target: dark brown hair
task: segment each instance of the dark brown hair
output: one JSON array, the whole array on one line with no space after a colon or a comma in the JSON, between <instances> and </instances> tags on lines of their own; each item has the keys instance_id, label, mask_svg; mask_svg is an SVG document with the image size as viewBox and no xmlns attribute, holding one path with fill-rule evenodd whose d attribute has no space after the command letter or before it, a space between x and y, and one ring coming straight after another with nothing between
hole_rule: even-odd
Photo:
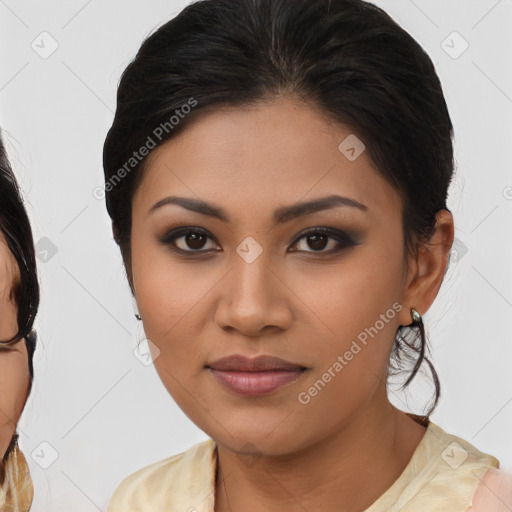
<instances>
[{"instance_id":1,"label":"dark brown hair","mask_svg":"<svg viewBox=\"0 0 512 512\"><path fill-rule=\"evenodd\" d=\"M5 344L15 343L24 338L31 332L39 304L39 288L36 262L32 231L21 193L16 179L9 163L0 131L0 229L6 238L7 244L17 263L20 275L12 291L17 307L18 332L9 340L1 340L0 343Z\"/></svg>"},{"instance_id":2,"label":"dark brown hair","mask_svg":"<svg viewBox=\"0 0 512 512\"><path fill-rule=\"evenodd\" d=\"M34 373L33 368L33 356L36 346L37 335L33 329L33 325L39 305L39 287L32 231L19 187L8 160L0 130L0 229L6 238L7 244L17 263L20 275L12 291L17 307L18 332L9 340L0 340L0 350L5 350L9 346L17 343L24 339L27 349L29 370L31 378L29 395L31 390ZM17 433L15 433L5 454L0 459L0 485L2 484L5 476L3 465L12 451L17 439Z\"/></svg>"}]
</instances>

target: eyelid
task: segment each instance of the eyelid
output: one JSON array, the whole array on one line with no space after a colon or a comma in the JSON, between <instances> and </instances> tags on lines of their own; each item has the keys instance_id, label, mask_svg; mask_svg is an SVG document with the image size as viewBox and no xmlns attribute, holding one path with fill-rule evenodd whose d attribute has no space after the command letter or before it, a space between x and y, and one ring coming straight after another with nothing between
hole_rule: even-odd
<instances>
[{"instance_id":1,"label":"eyelid","mask_svg":"<svg viewBox=\"0 0 512 512\"><path fill-rule=\"evenodd\" d=\"M343 231L325 226L314 226L306 229L297 235L293 243L294 244L298 241L307 236L311 234L322 234L329 237L334 238L342 238L348 240L352 239L350 235Z\"/></svg>"},{"instance_id":2,"label":"eyelid","mask_svg":"<svg viewBox=\"0 0 512 512\"><path fill-rule=\"evenodd\" d=\"M317 254L321 256L333 255L345 249L359 244L357 236L353 236L342 230L325 226L317 226L306 229L297 236L292 244L293 247L304 238L310 235L320 234L337 242L337 247L328 251L322 251L324 250L316 251L313 250L309 251L296 251L303 253Z\"/></svg>"},{"instance_id":3,"label":"eyelid","mask_svg":"<svg viewBox=\"0 0 512 512\"><path fill-rule=\"evenodd\" d=\"M211 251L211 249L204 250L204 249L186 251L175 246L175 240L176 240L188 234L198 234L209 238L218 245L219 244L215 237L208 231L203 228L195 226L183 226L169 230L162 236L157 238L159 243L170 248L174 251L180 254L197 254L195 255L205 254Z\"/></svg>"}]
</instances>

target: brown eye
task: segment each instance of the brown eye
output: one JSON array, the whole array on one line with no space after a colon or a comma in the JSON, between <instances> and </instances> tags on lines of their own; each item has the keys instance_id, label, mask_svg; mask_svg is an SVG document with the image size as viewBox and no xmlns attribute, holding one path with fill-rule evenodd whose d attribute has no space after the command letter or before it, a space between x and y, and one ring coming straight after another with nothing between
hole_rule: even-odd
<instances>
[{"instance_id":1,"label":"brown eye","mask_svg":"<svg viewBox=\"0 0 512 512\"><path fill-rule=\"evenodd\" d=\"M325 235L310 235L306 237L307 243L309 247L316 251L325 249L329 239L329 237Z\"/></svg>"},{"instance_id":2,"label":"brown eye","mask_svg":"<svg viewBox=\"0 0 512 512\"><path fill-rule=\"evenodd\" d=\"M343 232L324 227L317 227L309 230L298 237L292 246L299 246L298 252L329 254L337 252L357 244L349 235ZM304 240L303 245L298 243Z\"/></svg>"},{"instance_id":3,"label":"brown eye","mask_svg":"<svg viewBox=\"0 0 512 512\"><path fill-rule=\"evenodd\" d=\"M195 233L191 233L182 237L184 239L185 243L188 247L196 250L198 249L202 249L204 246L206 240L206 236L202 234Z\"/></svg>"},{"instance_id":4,"label":"brown eye","mask_svg":"<svg viewBox=\"0 0 512 512\"><path fill-rule=\"evenodd\" d=\"M208 239L213 239L204 231L198 228L193 228L189 227L187 228L182 228L168 232L163 237L159 239L159 242L170 247L175 251L183 253L208 252L209 248L207 246Z\"/></svg>"}]
</instances>

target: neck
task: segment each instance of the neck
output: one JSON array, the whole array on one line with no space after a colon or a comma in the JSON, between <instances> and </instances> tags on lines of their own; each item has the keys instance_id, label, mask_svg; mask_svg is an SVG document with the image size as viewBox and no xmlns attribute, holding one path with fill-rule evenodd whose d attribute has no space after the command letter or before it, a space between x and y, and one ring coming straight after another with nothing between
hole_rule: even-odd
<instances>
[{"instance_id":1,"label":"neck","mask_svg":"<svg viewBox=\"0 0 512 512\"><path fill-rule=\"evenodd\" d=\"M218 445L215 512L265 512L279 508L283 512L302 511L315 512L342 512L366 509L393 484L406 467L427 429L393 406L381 396L375 396L375 401L379 406L370 404L334 434L305 449L277 457L261 456L253 466L249 467L241 461L239 455L223 446Z\"/></svg>"}]
</instances>

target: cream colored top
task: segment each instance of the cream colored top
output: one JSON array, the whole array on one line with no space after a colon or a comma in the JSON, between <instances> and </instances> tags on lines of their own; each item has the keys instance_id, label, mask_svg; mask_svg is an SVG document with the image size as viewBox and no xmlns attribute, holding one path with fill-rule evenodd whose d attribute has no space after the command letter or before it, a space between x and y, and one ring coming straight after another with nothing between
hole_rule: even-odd
<instances>
[{"instance_id":1,"label":"cream colored top","mask_svg":"<svg viewBox=\"0 0 512 512\"><path fill-rule=\"evenodd\" d=\"M495 497L496 486L485 487L481 482L489 468L499 468L499 461L492 456L481 452L464 440L448 433L430 421L424 436L417 447L409 463L394 484L364 512L461 512L469 510L476 491L483 486L485 492L480 491L480 503L485 504L483 508L471 508L471 512L512 512L512 480L507 483L507 487L499 490L501 496ZM216 465L217 459L216 444L211 438L192 447L186 451L150 465L125 478L115 491L109 503L108 512L214 512ZM493 479L502 470L494 470Z\"/></svg>"}]
</instances>

